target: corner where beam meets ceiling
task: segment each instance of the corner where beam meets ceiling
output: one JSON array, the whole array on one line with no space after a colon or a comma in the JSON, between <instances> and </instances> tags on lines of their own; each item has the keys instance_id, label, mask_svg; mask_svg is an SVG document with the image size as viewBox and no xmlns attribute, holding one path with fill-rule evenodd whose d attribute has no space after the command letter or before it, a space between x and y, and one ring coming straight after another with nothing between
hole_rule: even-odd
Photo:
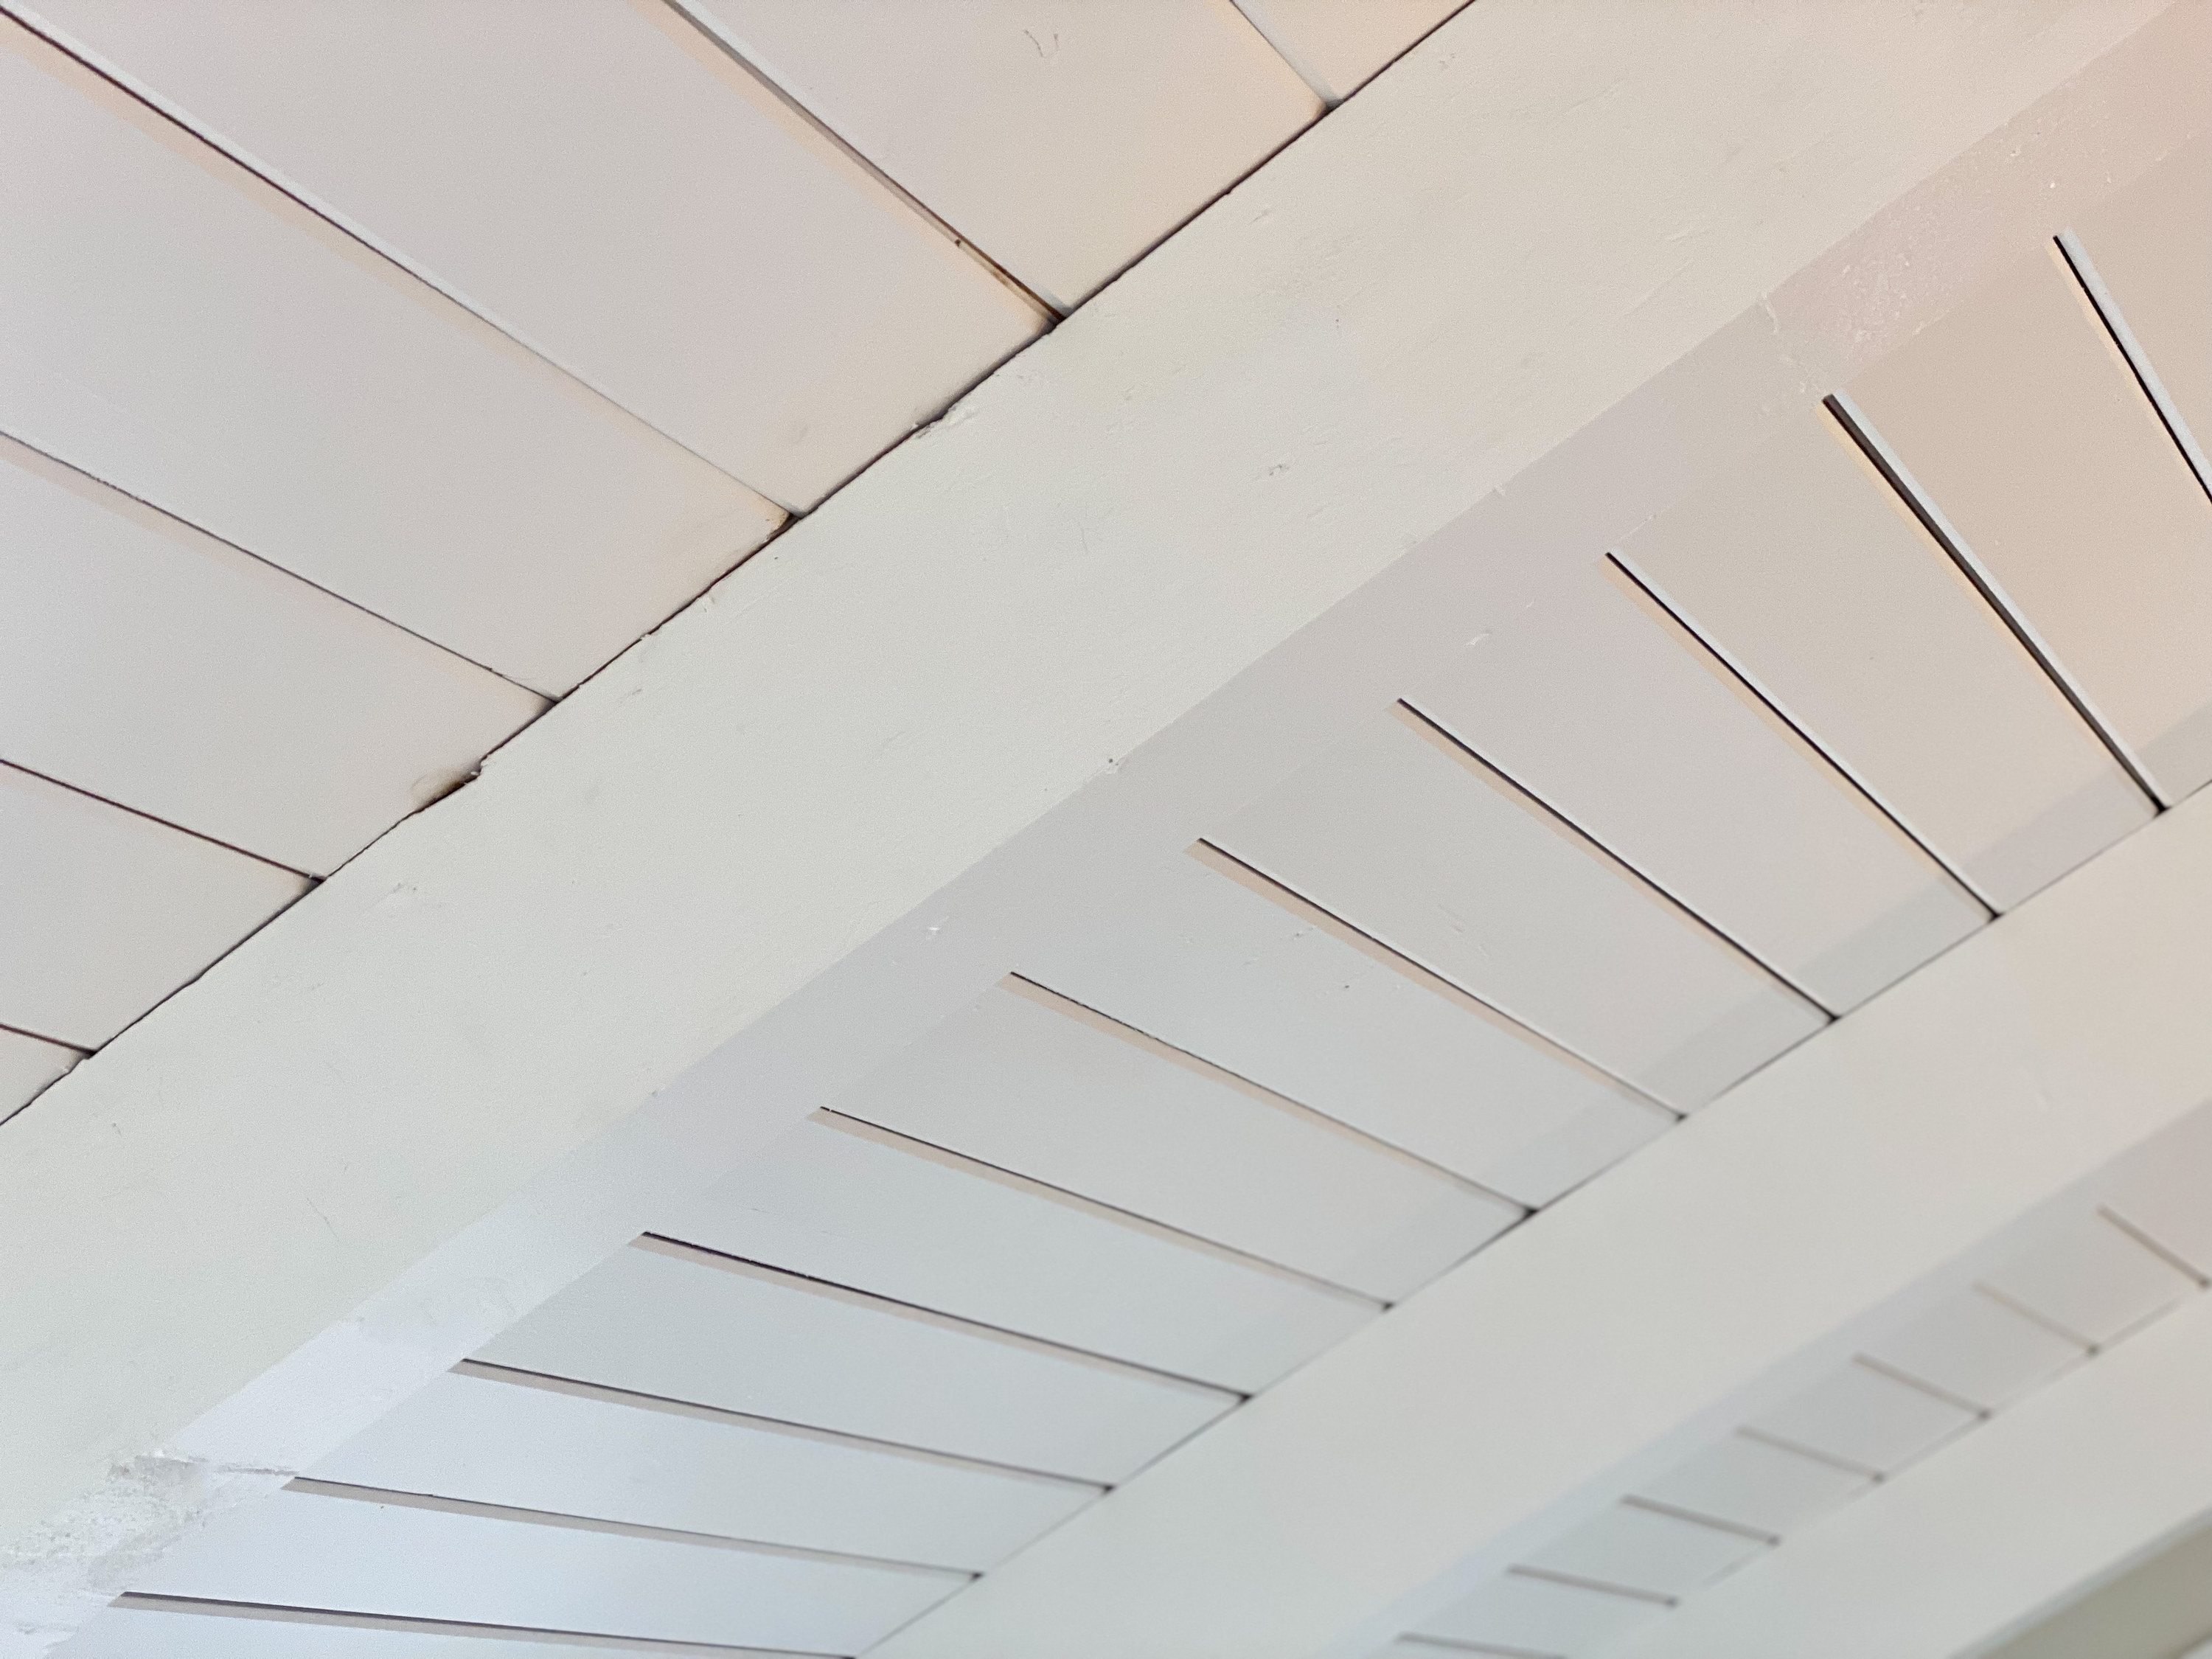
<instances>
[{"instance_id":1,"label":"corner where beam meets ceiling","mask_svg":"<svg viewBox=\"0 0 2212 1659\"><path fill-rule=\"evenodd\" d=\"M1606 1176L1449 1273L876 1650L885 1659L1098 1659L1133 1653L1192 1659L1369 1655L1558 1528L1562 1504L1595 1510L1847 1358L1912 1299L1960 1287L1946 1280L2212 1098L2212 801L2207 790L1778 1060ZM1653 1655L1948 1653L1951 1648L1815 1639L1820 1620L1790 1626L1804 1642L1761 1640L1765 1626L1717 1624L1693 1596L1679 1640L1662 1620ZM1716 1605L1741 1602L1825 1548L1820 1528L1713 1593ZM1869 1620L1908 1599L1861 1576L1855 1587ZM1942 1485L1940 1457L1899 1485ZM2019 1408L2023 1424L2049 1408L2040 1398Z\"/></svg>"}]
</instances>

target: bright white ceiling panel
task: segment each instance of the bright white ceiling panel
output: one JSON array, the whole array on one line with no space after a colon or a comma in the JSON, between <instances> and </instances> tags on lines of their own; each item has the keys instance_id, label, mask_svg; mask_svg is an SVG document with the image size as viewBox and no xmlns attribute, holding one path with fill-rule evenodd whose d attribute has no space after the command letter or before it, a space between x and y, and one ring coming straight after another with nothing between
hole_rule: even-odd
<instances>
[{"instance_id":1,"label":"bright white ceiling panel","mask_svg":"<svg viewBox=\"0 0 2212 1659\"><path fill-rule=\"evenodd\" d=\"M67 167L14 167L0 176L0 280L11 299L0 352L0 429L473 659L543 691L562 691L686 602L770 533L781 514L749 489L623 415L11 23L0 23L0 146L14 155L67 155ZM276 70L278 38L289 30L492 19L490 7L224 9L87 9L118 29L176 30L307 118L369 86L368 74L297 97L302 78ZM392 118L367 152L392 162L436 125L403 80L373 91ZM522 26L501 36L509 54L572 33ZM552 266L568 270L600 242L586 234L563 246ZM620 140L621 131L574 120L577 142ZM549 187L574 183L536 149L532 160ZM450 176L443 149L412 173L424 182ZM483 209L485 234L504 239L507 216Z\"/></svg>"},{"instance_id":2,"label":"bright white ceiling panel","mask_svg":"<svg viewBox=\"0 0 2212 1659\"><path fill-rule=\"evenodd\" d=\"M598 1641L563 1642L558 1637L525 1632L508 1636L480 1629L411 1628L404 1624L381 1625L367 1619L348 1624L317 1620L313 1614L285 1616L134 1605L127 1601L99 1613L55 1653L58 1659L623 1659L626 1655L640 1659L667 1650ZM757 1650L741 1659L779 1659L775 1654Z\"/></svg>"},{"instance_id":3,"label":"bright white ceiling panel","mask_svg":"<svg viewBox=\"0 0 2212 1659\"><path fill-rule=\"evenodd\" d=\"M1984 923L1988 913L1844 777L1750 695L1688 634L1607 563L1581 570L1479 638L1407 701L1575 825L1832 1012L1844 1012Z\"/></svg>"},{"instance_id":4,"label":"bright white ceiling panel","mask_svg":"<svg viewBox=\"0 0 2212 1659\"><path fill-rule=\"evenodd\" d=\"M46 1041L18 1031L0 1028L0 1121L14 1113L69 1070L82 1055L77 1049Z\"/></svg>"},{"instance_id":5,"label":"bright white ceiling panel","mask_svg":"<svg viewBox=\"0 0 2212 1659\"><path fill-rule=\"evenodd\" d=\"M1746 1436L1731 1434L1703 1449L1665 1476L1640 1486L1638 1494L1656 1503L1780 1537L1866 1488L1872 1480L1869 1474Z\"/></svg>"},{"instance_id":6,"label":"bright white ceiling panel","mask_svg":"<svg viewBox=\"0 0 2212 1659\"><path fill-rule=\"evenodd\" d=\"M1793 421L1747 464L1636 533L1622 550L1626 563L1717 652L1994 906L2005 910L2148 819L2151 805L2007 626L1824 409Z\"/></svg>"},{"instance_id":7,"label":"bright white ceiling panel","mask_svg":"<svg viewBox=\"0 0 2212 1659\"><path fill-rule=\"evenodd\" d=\"M476 0L465 6L302 6L244 10L211 0L141 9L42 0L41 14L203 130L719 467L786 506L809 506L1040 329L1037 311L666 6L603 0L563 7L556 27L531 0ZM921 73L911 54L882 44L890 73ZM894 22L875 16L866 26L872 51Z\"/></svg>"},{"instance_id":8,"label":"bright white ceiling panel","mask_svg":"<svg viewBox=\"0 0 2212 1659\"><path fill-rule=\"evenodd\" d=\"M138 1592L666 1640L845 1653L857 1652L962 1586L967 1575L584 1528L412 1504L374 1502L289 1490L222 1514L151 1565L131 1589Z\"/></svg>"},{"instance_id":9,"label":"bright white ceiling panel","mask_svg":"<svg viewBox=\"0 0 2212 1659\"><path fill-rule=\"evenodd\" d=\"M2212 139L2198 139L2081 217L2074 235L2153 374L2203 458L2212 452L2212 307L2204 298L2212 286Z\"/></svg>"},{"instance_id":10,"label":"bright white ceiling panel","mask_svg":"<svg viewBox=\"0 0 2212 1659\"><path fill-rule=\"evenodd\" d=\"M1051 995L1000 987L945 1021L912 1048L834 1103L838 1111L1386 1301L1403 1297L1513 1224L1521 1211L1436 1169L1205 1066Z\"/></svg>"},{"instance_id":11,"label":"bright white ceiling panel","mask_svg":"<svg viewBox=\"0 0 2212 1659\"><path fill-rule=\"evenodd\" d=\"M2199 1288L2196 1280L2101 1215L2082 1218L1984 1279L1984 1285L2022 1310L2090 1345L2107 1344Z\"/></svg>"},{"instance_id":12,"label":"bright white ceiling panel","mask_svg":"<svg viewBox=\"0 0 2212 1659\"><path fill-rule=\"evenodd\" d=\"M307 889L304 877L0 763L0 1023L80 1048L94 1048L198 973Z\"/></svg>"},{"instance_id":13,"label":"bright white ceiling panel","mask_svg":"<svg viewBox=\"0 0 2212 1659\"><path fill-rule=\"evenodd\" d=\"M486 1362L1082 1480L1115 1483L1234 1405L1233 1395L1128 1369L781 1275L635 1247L623 1251L495 1340L477 1356Z\"/></svg>"},{"instance_id":14,"label":"bright white ceiling panel","mask_svg":"<svg viewBox=\"0 0 2212 1659\"><path fill-rule=\"evenodd\" d=\"M545 705L543 698L15 443L0 437L0 756L33 770L301 871L325 874L395 821L441 794Z\"/></svg>"},{"instance_id":15,"label":"bright white ceiling panel","mask_svg":"<svg viewBox=\"0 0 2212 1659\"><path fill-rule=\"evenodd\" d=\"M693 12L800 104L1043 299L1068 310L1319 115L1321 102L1227 0L968 0L962 5L883 6L864 0L690 0Z\"/></svg>"},{"instance_id":16,"label":"bright white ceiling panel","mask_svg":"<svg viewBox=\"0 0 2212 1659\"><path fill-rule=\"evenodd\" d=\"M1679 1596L1732 1569L1768 1547L1767 1540L1632 1504L1613 1505L1526 1559L1524 1565L1566 1577L1655 1595Z\"/></svg>"},{"instance_id":17,"label":"bright white ceiling panel","mask_svg":"<svg viewBox=\"0 0 2212 1659\"><path fill-rule=\"evenodd\" d=\"M1509 1571L1422 1624L1416 1633L1536 1659L1590 1654L1666 1611L1664 1601Z\"/></svg>"},{"instance_id":18,"label":"bright white ceiling panel","mask_svg":"<svg viewBox=\"0 0 2212 1659\"><path fill-rule=\"evenodd\" d=\"M1296 774L1211 837L1230 853L1512 1017L1677 1108L1698 1106L1825 1023L1820 1012L1516 793L1401 718L1385 715Z\"/></svg>"},{"instance_id":19,"label":"bright white ceiling panel","mask_svg":"<svg viewBox=\"0 0 2212 1659\"><path fill-rule=\"evenodd\" d=\"M1987 1410L2002 1406L2085 1356L2087 1348L1978 1290L1949 1299L1900 1331L1866 1349L1868 1357L1951 1395Z\"/></svg>"},{"instance_id":20,"label":"bright white ceiling panel","mask_svg":"<svg viewBox=\"0 0 2212 1659\"><path fill-rule=\"evenodd\" d=\"M848 1119L824 1116L800 1124L704 1194L654 1224L655 1233L961 1317L1247 1392L1255 1392L1375 1316L1380 1304L1176 1236L1134 1218Z\"/></svg>"},{"instance_id":21,"label":"bright white ceiling panel","mask_svg":"<svg viewBox=\"0 0 2212 1659\"><path fill-rule=\"evenodd\" d=\"M1849 394L1916 488L2168 803L2212 776L2212 503L2055 247L2029 258L1854 381Z\"/></svg>"},{"instance_id":22,"label":"bright white ceiling panel","mask_svg":"<svg viewBox=\"0 0 2212 1659\"><path fill-rule=\"evenodd\" d=\"M1389 955L1316 910L1299 914L1295 898L1200 848L1168 861L1117 909L1075 934L1031 951L1022 966L1027 976L1189 1052L1528 1204L1546 1203L1661 1132L1671 1117L1602 1073Z\"/></svg>"},{"instance_id":23,"label":"bright white ceiling panel","mask_svg":"<svg viewBox=\"0 0 2212 1659\"><path fill-rule=\"evenodd\" d=\"M1345 98L1461 6L1466 0L1237 0L1242 10L1308 82L1334 101Z\"/></svg>"},{"instance_id":24,"label":"bright white ceiling panel","mask_svg":"<svg viewBox=\"0 0 2212 1659\"><path fill-rule=\"evenodd\" d=\"M1854 1362L1787 1403L1755 1419L1748 1425L1755 1431L1875 1473L1889 1474L1978 1419L1976 1413L1928 1391Z\"/></svg>"},{"instance_id":25,"label":"bright white ceiling panel","mask_svg":"<svg viewBox=\"0 0 2212 1659\"><path fill-rule=\"evenodd\" d=\"M470 1375L447 1375L414 1395L307 1472L319 1479L901 1561L978 1571L991 1566L1098 1495L1096 1486L989 1468L720 1414L594 1395L579 1384L563 1388Z\"/></svg>"}]
</instances>

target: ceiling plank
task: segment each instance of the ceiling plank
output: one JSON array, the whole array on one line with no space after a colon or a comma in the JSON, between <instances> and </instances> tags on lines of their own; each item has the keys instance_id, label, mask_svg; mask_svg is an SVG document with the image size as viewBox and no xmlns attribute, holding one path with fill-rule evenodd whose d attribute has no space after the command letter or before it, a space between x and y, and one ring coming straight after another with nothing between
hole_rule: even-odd
<instances>
[{"instance_id":1,"label":"ceiling plank","mask_svg":"<svg viewBox=\"0 0 2212 1659\"><path fill-rule=\"evenodd\" d=\"M962 1573L750 1546L705 1534L665 1534L444 1500L333 1487L331 1492L293 1490L230 1514L191 1538L141 1578L145 1594L282 1606L335 1608L471 1624L589 1631L656 1640L856 1653L963 1583Z\"/></svg>"},{"instance_id":2,"label":"ceiling plank","mask_svg":"<svg viewBox=\"0 0 2212 1659\"><path fill-rule=\"evenodd\" d=\"M2212 674L2198 647L2212 624L2212 503L2054 242L1850 384L1850 397L1951 543L2168 805L2212 779Z\"/></svg>"},{"instance_id":3,"label":"ceiling plank","mask_svg":"<svg viewBox=\"0 0 2212 1659\"><path fill-rule=\"evenodd\" d=\"M2212 1037L2200 1015L2212 970L2212 793L2172 811L1772 1066L1567 1201L1547 1210L891 1640L883 1659L1332 1655L1378 1646L1692 1449L1684 1441L1783 1406L1924 1298L1954 1292L2025 1219L2078 1199L2081 1182L2192 1113L2212 1091Z\"/></svg>"},{"instance_id":4,"label":"ceiling plank","mask_svg":"<svg viewBox=\"0 0 2212 1659\"><path fill-rule=\"evenodd\" d=\"M0 1175L0 1249L21 1269L0 1290L0 1407L33 1452L0 1495L0 1535L42 1527L43 1608L63 1621L103 1603L101 1552L169 1534L228 1483L302 1465L621 1245L660 1206L704 1182L1000 978L1024 952L1320 750L1545 571L1625 534L1953 302L1999 259L2166 154L2200 120L2201 9L2079 3L2051 23L1973 7L1804 9L1771 33L1638 11L1563 37L1552 6L1486 3L1287 151L1015 364L505 749L480 780L388 835L281 921L10 1122ZM1958 226L1942 261L1920 257L1929 216ZM1559 165L1587 187L1562 236Z\"/></svg>"},{"instance_id":5,"label":"ceiling plank","mask_svg":"<svg viewBox=\"0 0 2212 1659\"><path fill-rule=\"evenodd\" d=\"M875 165L1064 315L1322 112L1320 101L1226 0L1137 0L1106 8L1066 0L974 0L960 7L882 8L863 0L822 0L800 7L768 0L684 0L686 9Z\"/></svg>"},{"instance_id":6,"label":"ceiling plank","mask_svg":"<svg viewBox=\"0 0 2212 1659\"><path fill-rule=\"evenodd\" d=\"M807 508L1040 330L1044 315L661 0L573 7L552 24L526 0L481 0L463 8L303 7L258 15L197 0L137 14L66 0L40 0L42 18L126 84L706 461L787 508Z\"/></svg>"},{"instance_id":7,"label":"ceiling plank","mask_svg":"<svg viewBox=\"0 0 2212 1659\"><path fill-rule=\"evenodd\" d=\"M2005 910L2148 819L2154 809L2014 635L1824 409L1794 422L1747 465L1640 529L1621 551L1626 567L1752 685L1996 909Z\"/></svg>"},{"instance_id":8,"label":"ceiling plank","mask_svg":"<svg viewBox=\"0 0 2212 1659\"><path fill-rule=\"evenodd\" d=\"M395 822L456 786L489 750L544 711L545 699L24 447L0 438L0 501L11 543L0 580L0 753L14 763L150 816L310 874L327 873Z\"/></svg>"},{"instance_id":9,"label":"ceiling plank","mask_svg":"<svg viewBox=\"0 0 2212 1659\"><path fill-rule=\"evenodd\" d=\"M2141 1558L2212 1510L2212 1422L2203 1404L2212 1394L2212 1297L2201 1299L2034 1395L1943 1452L1886 1484L1684 1607L1621 1649L1619 1659L1949 1659L2030 1622ZM2065 1648L2105 1659L2169 1659L2170 1647L2135 1650L2104 1639ZM2020 1658L2058 1651L2023 1642Z\"/></svg>"},{"instance_id":10,"label":"ceiling plank","mask_svg":"<svg viewBox=\"0 0 2212 1659\"><path fill-rule=\"evenodd\" d=\"M10 299L0 427L26 444L539 692L563 693L757 547L784 519L765 499L666 439L10 19L0 22L0 141L15 155L69 157L68 165L13 169L0 184L0 276Z\"/></svg>"},{"instance_id":11,"label":"ceiling plank","mask_svg":"<svg viewBox=\"0 0 2212 1659\"><path fill-rule=\"evenodd\" d=\"M302 875L0 762L0 906L9 920L0 939L0 1024L64 1044L90 1049L107 1041L304 893L310 884Z\"/></svg>"}]
</instances>

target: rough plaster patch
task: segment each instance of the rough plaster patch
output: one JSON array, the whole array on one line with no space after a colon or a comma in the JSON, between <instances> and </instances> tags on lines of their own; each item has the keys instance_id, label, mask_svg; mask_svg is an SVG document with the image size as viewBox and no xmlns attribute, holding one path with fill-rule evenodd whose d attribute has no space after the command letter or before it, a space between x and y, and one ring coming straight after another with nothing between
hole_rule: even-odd
<instances>
[{"instance_id":1,"label":"rough plaster patch","mask_svg":"<svg viewBox=\"0 0 2212 1659\"><path fill-rule=\"evenodd\" d=\"M294 1471L227 1467L161 1455L148 1455L114 1467L100 1488L69 1505L40 1527L0 1547L0 1659L38 1659L64 1642L180 1539L229 1508L276 1491L292 1477Z\"/></svg>"}]
</instances>

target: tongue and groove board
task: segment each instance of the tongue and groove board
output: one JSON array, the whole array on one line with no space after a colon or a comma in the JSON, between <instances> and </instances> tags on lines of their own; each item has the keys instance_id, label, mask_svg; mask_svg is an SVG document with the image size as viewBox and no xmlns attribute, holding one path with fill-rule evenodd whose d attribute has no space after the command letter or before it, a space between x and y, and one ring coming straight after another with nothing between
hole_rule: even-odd
<instances>
[{"instance_id":1,"label":"tongue and groove board","mask_svg":"<svg viewBox=\"0 0 2212 1659\"><path fill-rule=\"evenodd\" d=\"M1432 1166L1053 995L1010 981L945 1021L906 1054L834 1103L838 1111L1380 1300L1397 1300L1475 1250L1521 1218L1521 1208Z\"/></svg>"},{"instance_id":2,"label":"tongue and groove board","mask_svg":"<svg viewBox=\"0 0 2212 1659\"><path fill-rule=\"evenodd\" d=\"M82 1055L77 1049L10 1030L0 1029L0 1121L22 1107L52 1083L65 1073Z\"/></svg>"},{"instance_id":3,"label":"tongue and groove board","mask_svg":"<svg viewBox=\"0 0 2212 1659\"><path fill-rule=\"evenodd\" d=\"M1988 913L1844 777L1753 696L1696 641L1608 564L1581 568L1530 605L1488 625L1453 665L1410 694L1408 702L1479 755L1831 1012L1846 1012L1984 922Z\"/></svg>"},{"instance_id":4,"label":"tongue and groove board","mask_svg":"<svg viewBox=\"0 0 2212 1659\"><path fill-rule=\"evenodd\" d=\"M2189 144L2079 218L2073 236L2141 354L2140 367L2153 377L2186 431L2202 477L2212 484L2212 137Z\"/></svg>"},{"instance_id":5,"label":"tongue and groove board","mask_svg":"<svg viewBox=\"0 0 2212 1659\"><path fill-rule=\"evenodd\" d=\"M488 1363L1078 1480L1117 1482L1236 1404L1237 1395L775 1273L644 1248L624 1249L478 1352Z\"/></svg>"},{"instance_id":6,"label":"tongue and groove board","mask_svg":"<svg viewBox=\"0 0 2212 1659\"><path fill-rule=\"evenodd\" d=\"M1667 1603L1656 1598L1634 1595L1534 1576L1508 1572L1486 1583L1424 1623L1412 1637L1390 1649L1389 1659L1410 1659L1438 1645L1469 1647L1476 1653L1549 1656L1590 1654L1665 1613Z\"/></svg>"},{"instance_id":7,"label":"tongue and groove board","mask_svg":"<svg viewBox=\"0 0 2212 1659\"><path fill-rule=\"evenodd\" d=\"M142 10L61 2L40 7L46 18L149 94L606 395L716 469L786 507L810 506L1041 329L1043 315L669 6L566 6L556 27L530 0L475 0L465 6L235 8L205 0Z\"/></svg>"},{"instance_id":8,"label":"tongue and groove board","mask_svg":"<svg viewBox=\"0 0 2212 1659\"><path fill-rule=\"evenodd\" d=\"M287 1490L228 1512L184 1541L143 1576L139 1593L697 1643L855 1653L963 1585L969 1575L627 1534L496 1515Z\"/></svg>"},{"instance_id":9,"label":"tongue and groove board","mask_svg":"<svg viewBox=\"0 0 2212 1659\"><path fill-rule=\"evenodd\" d=\"M572 1642L532 1631L505 1634L492 1631L424 1627L356 1618L349 1621L297 1615L271 1617L252 1610L150 1607L125 1601L97 1613L70 1642L68 1659L617 1659L675 1658L669 1650L609 1643L584 1637ZM817 1659L813 1656L751 1649L731 1659Z\"/></svg>"},{"instance_id":10,"label":"tongue and groove board","mask_svg":"<svg viewBox=\"0 0 2212 1659\"><path fill-rule=\"evenodd\" d=\"M1237 0L1239 8L1314 87L1334 102L1346 98L1465 3L1467 0L1364 0L1350 6L1335 0Z\"/></svg>"},{"instance_id":11,"label":"tongue and groove board","mask_svg":"<svg viewBox=\"0 0 2212 1659\"><path fill-rule=\"evenodd\" d=\"M2055 245L2026 259L1850 384L1849 398L1955 542L2169 806L2211 778L2212 774L2212 501Z\"/></svg>"},{"instance_id":12,"label":"tongue and groove board","mask_svg":"<svg viewBox=\"0 0 2212 1659\"><path fill-rule=\"evenodd\" d=\"M712 1249L1006 1329L1247 1392L1256 1392L1380 1313L1380 1304L1025 1180L849 1120L820 1114L790 1132L655 1230Z\"/></svg>"},{"instance_id":13,"label":"tongue and groove board","mask_svg":"<svg viewBox=\"0 0 2212 1659\"><path fill-rule=\"evenodd\" d=\"M1797 417L1747 463L1626 539L1620 560L1729 665L1995 908L2007 910L2148 819L2154 808L2014 635L1830 414L1820 409Z\"/></svg>"},{"instance_id":14,"label":"tongue and groove board","mask_svg":"<svg viewBox=\"0 0 2212 1659\"><path fill-rule=\"evenodd\" d=\"M981 1571L1098 1496L1097 1486L1006 1470L696 1407L506 1375L475 1372L442 1376L307 1472L319 1480L894 1560Z\"/></svg>"},{"instance_id":15,"label":"tongue and groove board","mask_svg":"<svg viewBox=\"0 0 2212 1659\"><path fill-rule=\"evenodd\" d=\"M0 276L12 324L0 335L0 431L537 691L562 693L663 620L766 538L784 516L761 495L623 412L13 22L0 21L0 148L16 156L67 155L67 167L11 167L0 178ZM301 82L278 70L276 32L349 16L356 27L489 16L480 9L260 9L231 16L254 38L241 47L196 7L137 13L143 23L194 38L275 95ZM384 97L358 65L284 105L302 113ZM358 153L397 164L395 143L428 136L429 111L416 104ZM448 179L453 155L443 147L413 177ZM562 270L603 241L586 234L564 245ZM523 27L505 46L566 33ZM484 214L478 227L494 237L512 220ZM574 19L628 12L576 8ZM100 11L121 27L133 13Z\"/></svg>"},{"instance_id":16,"label":"tongue and groove board","mask_svg":"<svg viewBox=\"0 0 2212 1659\"><path fill-rule=\"evenodd\" d=\"M1041 297L1064 312L1078 304L1322 112L1320 100L1226 0L1167 4L1085 4L1083 0L964 0L961 5L878 6L867 0L695 0L693 14L820 120Z\"/></svg>"},{"instance_id":17,"label":"tongue and groove board","mask_svg":"<svg viewBox=\"0 0 2212 1659\"><path fill-rule=\"evenodd\" d=\"M0 938L0 1024L64 1044L94 1048L202 970L307 889L302 876L0 763L0 912L8 921Z\"/></svg>"},{"instance_id":18,"label":"tongue and groove board","mask_svg":"<svg viewBox=\"0 0 2212 1659\"><path fill-rule=\"evenodd\" d=\"M0 757L113 801L305 872L326 874L385 830L469 775L483 755L544 710L544 699L13 441L0 437Z\"/></svg>"},{"instance_id":19,"label":"tongue and groove board","mask_svg":"<svg viewBox=\"0 0 2212 1659\"><path fill-rule=\"evenodd\" d=\"M1437 735L1387 714L1317 759L1224 825L1214 840L1227 852L1483 1000L1673 1107L1692 1109L1826 1023L1822 1012L1624 866Z\"/></svg>"},{"instance_id":20,"label":"tongue and groove board","mask_svg":"<svg viewBox=\"0 0 2212 1659\"><path fill-rule=\"evenodd\" d=\"M1080 932L1033 950L1021 964L1027 977L1167 1042L1528 1205L1545 1204L1661 1133L1674 1116L1638 1092L1308 906L1202 846L1166 860L1118 907Z\"/></svg>"}]
</instances>

